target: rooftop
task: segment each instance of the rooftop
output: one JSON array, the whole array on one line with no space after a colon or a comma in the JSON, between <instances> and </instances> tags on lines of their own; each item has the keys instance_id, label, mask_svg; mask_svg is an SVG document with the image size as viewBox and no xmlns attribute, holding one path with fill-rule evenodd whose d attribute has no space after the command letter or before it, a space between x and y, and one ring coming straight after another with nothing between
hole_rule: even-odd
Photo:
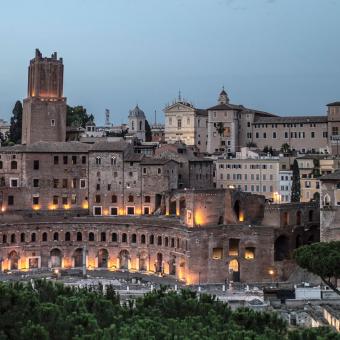
<instances>
[{"instance_id":1,"label":"rooftop","mask_svg":"<svg viewBox=\"0 0 340 340\"><path fill-rule=\"evenodd\" d=\"M274 116L270 117L266 116L260 116L255 119L254 123L257 124L272 124L276 123L280 124L289 123L327 123L327 116L292 116L282 117Z\"/></svg>"}]
</instances>

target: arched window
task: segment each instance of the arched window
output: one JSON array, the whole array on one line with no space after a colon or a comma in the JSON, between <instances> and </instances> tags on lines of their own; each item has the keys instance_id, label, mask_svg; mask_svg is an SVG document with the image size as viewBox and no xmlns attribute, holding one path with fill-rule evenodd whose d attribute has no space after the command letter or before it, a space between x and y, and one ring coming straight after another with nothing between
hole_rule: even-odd
<instances>
[{"instance_id":1,"label":"arched window","mask_svg":"<svg viewBox=\"0 0 340 340\"><path fill-rule=\"evenodd\" d=\"M297 211L296 216L296 223L297 225L301 225L301 211Z\"/></svg>"},{"instance_id":2,"label":"arched window","mask_svg":"<svg viewBox=\"0 0 340 340\"><path fill-rule=\"evenodd\" d=\"M70 241L71 237L70 232L66 232L65 235L65 241Z\"/></svg>"},{"instance_id":3,"label":"arched window","mask_svg":"<svg viewBox=\"0 0 340 340\"><path fill-rule=\"evenodd\" d=\"M96 157L96 165L101 165L101 158L100 157Z\"/></svg>"},{"instance_id":4,"label":"arched window","mask_svg":"<svg viewBox=\"0 0 340 340\"><path fill-rule=\"evenodd\" d=\"M131 129L134 130L134 121L132 121L131 124Z\"/></svg>"},{"instance_id":5,"label":"arched window","mask_svg":"<svg viewBox=\"0 0 340 340\"><path fill-rule=\"evenodd\" d=\"M131 239L131 243L136 243L137 241L137 239L136 234L132 234Z\"/></svg>"},{"instance_id":6,"label":"arched window","mask_svg":"<svg viewBox=\"0 0 340 340\"><path fill-rule=\"evenodd\" d=\"M134 198L133 195L129 195L128 198L128 202L134 202Z\"/></svg>"},{"instance_id":7,"label":"arched window","mask_svg":"<svg viewBox=\"0 0 340 340\"><path fill-rule=\"evenodd\" d=\"M47 242L47 234L45 231L42 235L42 240L43 242Z\"/></svg>"},{"instance_id":8,"label":"arched window","mask_svg":"<svg viewBox=\"0 0 340 340\"><path fill-rule=\"evenodd\" d=\"M3 163L4 162L0 161L0 169L3 169Z\"/></svg>"},{"instance_id":9,"label":"arched window","mask_svg":"<svg viewBox=\"0 0 340 340\"><path fill-rule=\"evenodd\" d=\"M112 233L112 242L117 242L117 233Z\"/></svg>"},{"instance_id":10,"label":"arched window","mask_svg":"<svg viewBox=\"0 0 340 340\"><path fill-rule=\"evenodd\" d=\"M4 242L2 243L7 243L7 235L4 234L3 237L2 241Z\"/></svg>"},{"instance_id":11,"label":"arched window","mask_svg":"<svg viewBox=\"0 0 340 340\"><path fill-rule=\"evenodd\" d=\"M141 120L139 123L139 129L140 131L143 130L143 123Z\"/></svg>"},{"instance_id":12,"label":"arched window","mask_svg":"<svg viewBox=\"0 0 340 340\"><path fill-rule=\"evenodd\" d=\"M57 232L55 232L53 236L53 240L56 241L60 240L59 239L59 233Z\"/></svg>"},{"instance_id":13,"label":"arched window","mask_svg":"<svg viewBox=\"0 0 340 340\"><path fill-rule=\"evenodd\" d=\"M25 233L21 233L20 237L20 241L23 242L25 242Z\"/></svg>"},{"instance_id":14,"label":"arched window","mask_svg":"<svg viewBox=\"0 0 340 340\"><path fill-rule=\"evenodd\" d=\"M16 235L15 234L11 234L11 243L15 243L16 241Z\"/></svg>"},{"instance_id":15,"label":"arched window","mask_svg":"<svg viewBox=\"0 0 340 340\"><path fill-rule=\"evenodd\" d=\"M150 203L151 201L151 197L149 196L145 196L145 203Z\"/></svg>"},{"instance_id":16,"label":"arched window","mask_svg":"<svg viewBox=\"0 0 340 340\"><path fill-rule=\"evenodd\" d=\"M116 195L112 195L111 200L112 203L117 203L117 196Z\"/></svg>"},{"instance_id":17,"label":"arched window","mask_svg":"<svg viewBox=\"0 0 340 340\"><path fill-rule=\"evenodd\" d=\"M330 206L330 201L331 203L330 197L327 193L324 197L324 206Z\"/></svg>"},{"instance_id":18,"label":"arched window","mask_svg":"<svg viewBox=\"0 0 340 340\"><path fill-rule=\"evenodd\" d=\"M283 212L282 217L283 220L282 221L283 226L287 226L289 223L289 216L288 212Z\"/></svg>"},{"instance_id":19,"label":"arched window","mask_svg":"<svg viewBox=\"0 0 340 340\"><path fill-rule=\"evenodd\" d=\"M105 232L101 232L101 242L105 242L106 240L106 233Z\"/></svg>"},{"instance_id":20,"label":"arched window","mask_svg":"<svg viewBox=\"0 0 340 340\"><path fill-rule=\"evenodd\" d=\"M287 236L283 235L280 235L276 240L274 244L274 261L282 261L289 258L289 240Z\"/></svg>"},{"instance_id":21,"label":"arched window","mask_svg":"<svg viewBox=\"0 0 340 340\"><path fill-rule=\"evenodd\" d=\"M125 243L127 242L127 235L128 234L124 233L122 235L122 242Z\"/></svg>"},{"instance_id":22,"label":"arched window","mask_svg":"<svg viewBox=\"0 0 340 340\"><path fill-rule=\"evenodd\" d=\"M95 233L91 232L89 234L89 241L92 241L90 242L94 241L94 234Z\"/></svg>"},{"instance_id":23,"label":"arched window","mask_svg":"<svg viewBox=\"0 0 340 340\"><path fill-rule=\"evenodd\" d=\"M36 233L32 233L31 236L31 241L32 243L36 242ZM46 242L47 240L47 235L45 232L46 236Z\"/></svg>"},{"instance_id":24,"label":"arched window","mask_svg":"<svg viewBox=\"0 0 340 340\"><path fill-rule=\"evenodd\" d=\"M160 236L158 236L157 241L157 245L161 246L162 244L162 237Z\"/></svg>"},{"instance_id":25,"label":"arched window","mask_svg":"<svg viewBox=\"0 0 340 340\"><path fill-rule=\"evenodd\" d=\"M77 241L82 241L82 233L81 232L77 232Z\"/></svg>"},{"instance_id":26,"label":"arched window","mask_svg":"<svg viewBox=\"0 0 340 340\"><path fill-rule=\"evenodd\" d=\"M117 157L113 156L111 158L111 165L116 165L116 158Z\"/></svg>"},{"instance_id":27,"label":"arched window","mask_svg":"<svg viewBox=\"0 0 340 340\"><path fill-rule=\"evenodd\" d=\"M144 234L142 234L141 237L141 244L145 244L146 242L146 238Z\"/></svg>"},{"instance_id":28,"label":"arched window","mask_svg":"<svg viewBox=\"0 0 340 340\"><path fill-rule=\"evenodd\" d=\"M169 240L168 237L165 237L165 241L164 239L165 243L165 245L167 248L169 244Z\"/></svg>"},{"instance_id":29,"label":"arched window","mask_svg":"<svg viewBox=\"0 0 340 340\"><path fill-rule=\"evenodd\" d=\"M15 160L11 161L11 170L16 170L17 168L17 161L13 161Z\"/></svg>"},{"instance_id":30,"label":"arched window","mask_svg":"<svg viewBox=\"0 0 340 340\"><path fill-rule=\"evenodd\" d=\"M150 235L149 240L149 244L153 245L154 243L154 235Z\"/></svg>"}]
</instances>

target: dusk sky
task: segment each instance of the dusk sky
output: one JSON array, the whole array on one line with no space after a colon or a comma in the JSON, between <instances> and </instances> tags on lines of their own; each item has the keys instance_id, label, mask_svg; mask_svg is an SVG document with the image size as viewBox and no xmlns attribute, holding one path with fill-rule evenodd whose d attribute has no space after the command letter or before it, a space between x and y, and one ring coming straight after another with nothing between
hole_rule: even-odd
<instances>
[{"instance_id":1,"label":"dusk sky","mask_svg":"<svg viewBox=\"0 0 340 340\"><path fill-rule=\"evenodd\" d=\"M325 113L327 103L340 99L340 1L336 0L120 0L62 0L56 1L42 0L26 1L11 0L2 2L0 9L0 118L9 120L15 100L26 98L28 60L34 57L35 48L39 48L43 54L48 56L55 51L64 59L65 71L64 93L70 105L82 105L95 115L97 124L103 124L105 107L110 109L112 123L119 124L127 120L128 111L138 103L152 122L155 109L161 122L163 118L162 108L176 97L180 88L184 97L200 108L206 108L215 104L222 85L226 88L232 103L246 106L282 115L319 115Z\"/></svg>"}]
</instances>

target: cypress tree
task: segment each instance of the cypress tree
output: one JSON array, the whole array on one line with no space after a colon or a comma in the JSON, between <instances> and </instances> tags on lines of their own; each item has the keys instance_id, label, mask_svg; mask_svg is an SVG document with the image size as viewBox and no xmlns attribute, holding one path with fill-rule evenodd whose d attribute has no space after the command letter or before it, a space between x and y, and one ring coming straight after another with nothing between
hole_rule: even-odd
<instances>
[{"instance_id":1,"label":"cypress tree","mask_svg":"<svg viewBox=\"0 0 340 340\"><path fill-rule=\"evenodd\" d=\"M300 202L301 190L300 179L300 175L298 163L296 159L295 158L293 165L292 183L291 194L291 202Z\"/></svg>"},{"instance_id":2,"label":"cypress tree","mask_svg":"<svg viewBox=\"0 0 340 340\"><path fill-rule=\"evenodd\" d=\"M17 101L13 109L12 114L13 114L10 121L9 140L11 142L16 143L14 144L19 144L21 143L22 133L22 119L23 109L21 101Z\"/></svg>"}]
</instances>

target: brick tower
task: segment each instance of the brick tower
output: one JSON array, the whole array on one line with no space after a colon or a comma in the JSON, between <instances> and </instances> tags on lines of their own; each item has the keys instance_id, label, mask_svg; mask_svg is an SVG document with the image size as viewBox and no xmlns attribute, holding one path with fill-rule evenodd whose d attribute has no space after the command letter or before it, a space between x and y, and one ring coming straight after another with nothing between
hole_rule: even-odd
<instances>
[{"instance_id":1,"label":"brick tower","mask_svg":"<svg viewBox=\"0 0 340 340\"><path fill-rule=\"evenodd\" d=\"M40 141L52 141L61 142L66 140L66 99L63 95L63 62L62 58L58 59L56 52L52 54L50 58L43 57L40 51L36 48L35 58L31 60L28 70L28 93L26 98L23 103L22 143L23 144L28 144Z\"/></svg>"}]
</instances>

